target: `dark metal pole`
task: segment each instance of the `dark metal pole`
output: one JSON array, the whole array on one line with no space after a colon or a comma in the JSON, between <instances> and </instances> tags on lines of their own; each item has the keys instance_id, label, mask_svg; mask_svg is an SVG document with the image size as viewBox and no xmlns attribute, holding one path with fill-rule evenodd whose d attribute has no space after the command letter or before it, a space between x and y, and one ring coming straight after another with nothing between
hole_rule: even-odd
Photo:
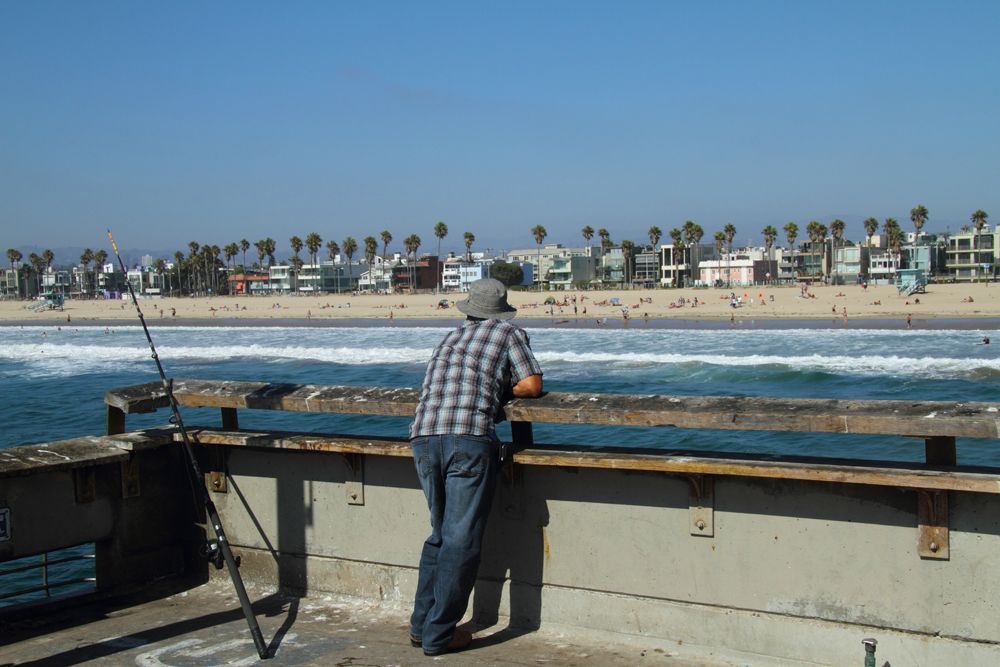
<instances>
[{"instance_id":1,"label":"dark metal pole","mask_svg":"<svg viewBox=\"0 0 1000 667\"><path fill-rule=\"evenodd\" d=\"M269 658L269 652L254 614L235 559L225 534L220 517L205 485L203 474L195 456L189 435L183 422L178 405L172 390L172 381L167 378L157 353L133 288L127 276L127 270L109 228L107 233L125 279L131 299L136 310L159 373L162 384L171 408L173 420L182 435L183 447L188 461L193 487L198 490L208 518L215 532L217 540L217 547L225 562L250 630L250 633L260 658L265 659ZM213 549L209 546L209 554Z\"/></svg>"}]
</instances>

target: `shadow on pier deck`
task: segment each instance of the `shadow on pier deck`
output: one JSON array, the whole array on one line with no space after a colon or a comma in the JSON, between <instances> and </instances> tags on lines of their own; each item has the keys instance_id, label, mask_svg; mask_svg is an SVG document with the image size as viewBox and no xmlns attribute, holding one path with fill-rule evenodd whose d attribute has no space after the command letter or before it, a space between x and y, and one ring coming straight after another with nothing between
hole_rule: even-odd
<instances>
[{"instance_id":1,"label":"shadow on pier deck","mask_svg":"<svg viewBox=\"0 0 1000 667\"><path fill-rule=\"evenodd\" d=\"M448 665L574 665L587 666L663 665L685 667L734 664L723 661L682 659L662 640L587 632L578 628L550 627L529 633L498 626L478 630L470 649L446 656L427 657L409 644L407 611L356 598L329 595L301 598L269 592L261 586L251 586L250 595L272 657L261 665L331 666ZM251 665L259 662L243 616L227 580L216 580L185 591L147 591L144 599L119 600L117 604L95 603L46 614L44 619L23 619L2 625L0 666L65 667L71 665L137 665L141 667L224 665ZM151 593L166 596L153 599Z\"/></svg>"}]
</instances>

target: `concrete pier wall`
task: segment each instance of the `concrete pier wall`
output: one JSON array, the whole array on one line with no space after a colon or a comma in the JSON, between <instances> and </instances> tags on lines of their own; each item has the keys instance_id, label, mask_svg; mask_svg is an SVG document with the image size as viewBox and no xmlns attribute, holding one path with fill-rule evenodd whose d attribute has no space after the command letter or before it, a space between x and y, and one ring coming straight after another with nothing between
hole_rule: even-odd
<instances>
[{"instance_id":1,"label":"concrete pier wall","mask_svg":"<svg viewBox=\"0 0 1000 667\"><path fill-rule=\"evenodd\" d=\"M728 656L759 655L781 660L841 665L857 661L861 639L872 636L880 640L879 656L893 664L998 664L1000 571L1000 499L993 495L951 492L950 560L923 559L917 553L917 491L883 487L730 477L714 479L713 536L691 535L691 484L686 477L647 472L516 465L513 477L500 481L471 612L478 621L528 627L556 623L655 637ZM343 456L314 452L280 452L233 448L228 451L229 493L215 495L231 540L245 559L244 576L313 592L334 591L406 606L413 595L418 551L429 530L427 511L410 460L387 456L364 456L363 505L348 498L357 476Z\"/></svg>"}]
</instances>

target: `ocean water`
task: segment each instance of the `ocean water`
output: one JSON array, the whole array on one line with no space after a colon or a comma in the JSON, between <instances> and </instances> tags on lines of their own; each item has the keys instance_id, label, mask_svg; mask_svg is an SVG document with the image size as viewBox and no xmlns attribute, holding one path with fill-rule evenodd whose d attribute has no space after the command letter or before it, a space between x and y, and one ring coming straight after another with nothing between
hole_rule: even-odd
<instances>
[{"instance_id":1,"label":"ocean water","mask_svg":"<svg viewBox=\"0 0 1000 667\"><path fill-rule=\"evenodd\" d=\"M879 399L1000 401L1000 337L993 346L979 343L996 332L988 329L816 328L749 328L723 325L703 328L566 328L549 324L528 330L549 391ZM419 386L427 358L446 328L442 327L216 327L153 327L152 336L167 373L170 377L381 386ZM104 426L103 394L107 389L159 379L140 327L0 327L0 448L101 432ZM636 428L537 425L535 439L539 443L608 446L620 443L651 448L922 460L923 441L910 438ZM407 419L242 411L242 426L406 436ZM961 464L1000 465L996 442L970 441L959 446ZM218 424L217 410L186 410L185 422ZM166 423L167 412L129 417L128 427Z\"/></svg>"},{"instance_id":2,"label":"ocean water","mask_svg":"<svg viewBox=\"0 0 1000 667\"><path fill-rule=\"evenodd\" d=\"M548 324L528 329L535 354L543 366L547 391L698 395L726 395L823 398L1000 401L1000 344L981 345L981 338L996 334L992 329L817 328L816 323L786 328L772 322L764 328L722 325L648 329L638 322L632 327L573 329ZM381 327L154 327L151 334L169 377L377 386L419 386L427 359L446 328L395 326ZM0 448L104 432L104 392L110 388L159 380L146 340L140 327L24 327L0 328ZM618 443L664 450L721 451L919 461L923 458L923 440L902 437L549 425L535 425L535 442L562 445L613 446ZM405 437L409 419L242 411L239 420L244 428L277 428ZM1000 466L1000 452L995 441L958 441L959 464ZM0 577L0 590L19 590L38 583L38 572ZM93 575L93 562L68 564L50 573L53 580ZM186 424L219 424L218 410L184 410ZM129 415L129 428L167 423L169 414ZM501 438L509 437L509 425L498 428ZM86 553L90 548L85 544L69 553Z\"/></svg>"}]
</instances>

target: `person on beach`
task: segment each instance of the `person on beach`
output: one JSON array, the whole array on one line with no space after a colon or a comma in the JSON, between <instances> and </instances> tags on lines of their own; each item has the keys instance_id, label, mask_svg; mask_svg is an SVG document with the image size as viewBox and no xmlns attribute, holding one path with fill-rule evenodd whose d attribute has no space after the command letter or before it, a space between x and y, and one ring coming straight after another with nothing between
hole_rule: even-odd
<instances>
[{"instance_id":1,"label":"person on beach","mask_svg":"<svg viewBox=\"0 0 1000 667\"><path fill-rule=\"evenodd\" d=\"M456 627L466 610L478 570L482 541L493 497L500 460L500 444L495 432L495 421L502 416L502 405L507 399L536 397L542 395L542 371L530 348L528 336L523 330L508 322L518 311L508 303L506 287L498 280L487 278L471 283L467 299L456 306L468 319L444 337L430 356L410 433L412 454L431 515L431 533L422 548L414 607L410 622L410 642L421 647L426 655L433 656L459 650L471 643L471 634Z\"/></svg>"}]
</instances>

